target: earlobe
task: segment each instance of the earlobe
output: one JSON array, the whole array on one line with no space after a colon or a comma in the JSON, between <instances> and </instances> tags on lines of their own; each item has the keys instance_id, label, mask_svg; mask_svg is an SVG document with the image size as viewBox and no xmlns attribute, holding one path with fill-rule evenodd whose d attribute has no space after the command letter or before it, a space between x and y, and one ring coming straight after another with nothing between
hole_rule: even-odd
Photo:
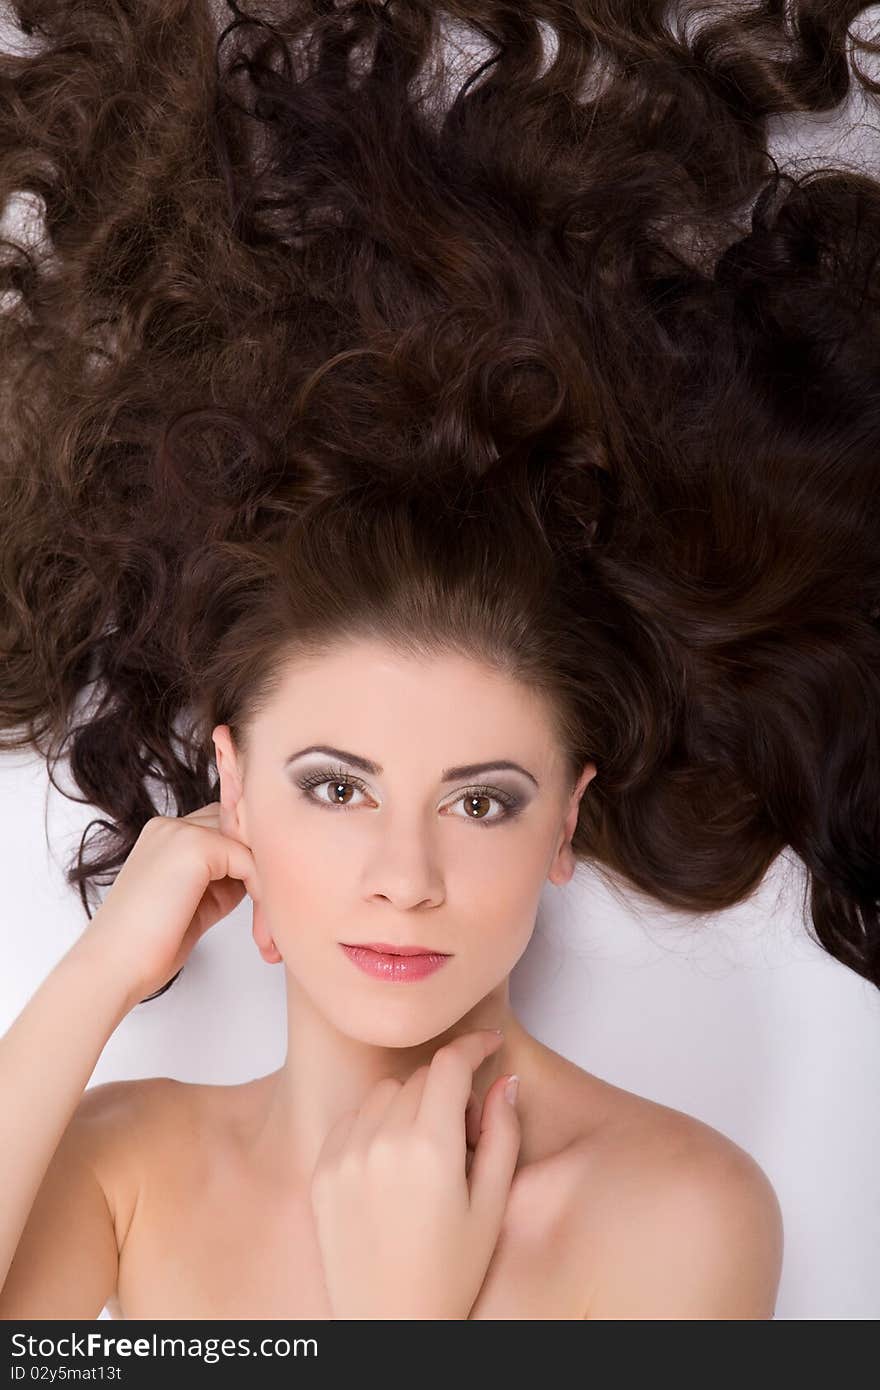
<instances>
[{"instance_id":1,"label":"earlobe","mask_svg":"<svg viewBox=\"0 0 880 1390\"><path fill-rule=\"evenodd\" d=\"M279 963L283 959L266 927L259 902L253 901L253 922L252 931L254 940L264 960L269 964Z\"/></svg>"},{"instance_id":2,"label":"earlobe","mask_svg":"<svg viewBox=\"0 0 880 1390\"><path fill-rule=\"evenodd\" d=\"M570 881L576 869L576 862L571 843L577 824L580 801L589 783L597 773L596 765L592 762L587 764L573 794L563 829L563 839L554 858L554 865L548 876L549 881L558 886L562 886Z\"/></svg>"},{"instance_id":3,"label":"earlobe","mask_svg":"<svg viewBox=\"0 0 880 1390\"><path fill-rule=\"evenodd\" d=\"M575 867L575 862L570 843L566 842L560 849L555 859L553 868L548 876L549 881L556 886L563 886L569 882L573 875Z\"/></svg>"}]
</instances>

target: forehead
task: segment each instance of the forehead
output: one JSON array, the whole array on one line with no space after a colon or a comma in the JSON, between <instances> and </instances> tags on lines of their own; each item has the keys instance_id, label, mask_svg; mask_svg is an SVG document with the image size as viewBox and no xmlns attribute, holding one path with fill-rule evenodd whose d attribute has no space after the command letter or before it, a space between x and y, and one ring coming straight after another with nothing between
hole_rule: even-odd
<instances>
[{"instance_id":1,"label":"forehead","mask_svg":"<svg viewBox=\"0 0 880 1390\"><path fill-rule=\"evenodd\" d=\"M511 677L469 657L452 652L422 657L403 653L377 641L359 640L337 645L318 658L291 662L285 669L276 694L257 722L264 734L281 737L302 736L301 742L329 741L332 734L354 750L379 759L392 746L428 744L450 762L469 755L512 756L512 747L549 767L556 755L551 713L544 697Z\"/></svg>"}]
</instances>

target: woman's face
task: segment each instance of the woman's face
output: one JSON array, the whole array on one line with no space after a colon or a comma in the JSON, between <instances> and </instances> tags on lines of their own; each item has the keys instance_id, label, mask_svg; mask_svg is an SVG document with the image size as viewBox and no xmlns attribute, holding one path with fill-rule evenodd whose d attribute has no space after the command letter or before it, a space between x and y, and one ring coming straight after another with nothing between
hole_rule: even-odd
<instances>
[{"instance_id":1,"label":"woman's face","mask_svg":"<svg viewBox=\"0 0 880 1390\"><path fill-rule=\"evenodd\" d=\"M425 661L399 655L377 642L359 641L339 646L316 662L292 663L275 698L253 724L246 768L237 763L226 724L213 730L221 781L222 828L250 846L256 867L254 930L259 943L274 942L287 968L318 1009L343 1031L380 1045L400 1046L444 1032L505 980L529 943L544 882L566 883L575 867L569 847L581 794L596 770L588 763L573 794L565 785L565 768L542 700L526 688L465 657L445 655ZM420 946L450 955L441 968L414 982L399 983L365 973L341 947L373 942Z\"/></svg>"}]
</instances>

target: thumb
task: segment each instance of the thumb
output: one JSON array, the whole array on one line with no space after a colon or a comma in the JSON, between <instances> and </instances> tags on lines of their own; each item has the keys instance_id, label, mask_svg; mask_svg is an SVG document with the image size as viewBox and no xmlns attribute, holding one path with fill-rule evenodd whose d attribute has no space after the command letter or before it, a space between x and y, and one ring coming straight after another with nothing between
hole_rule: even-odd
<instances>
[{"instance_id":1,"label":"thumb","mask_svg":"<svg viewBox=\"0 0 880 1390\"><path fill-rule=\"evenodd\" d=\"M476 1212L479 1222L495 1241L500 1228L517 1162L521 1139L521 1129L516 1107L505 1098L505 1087L511 1076L505 1074L497 1080L486 1095L482 1110L479 1138L476 1145L469 1173L471 1210Z\"/></svg>"}]
</instances>

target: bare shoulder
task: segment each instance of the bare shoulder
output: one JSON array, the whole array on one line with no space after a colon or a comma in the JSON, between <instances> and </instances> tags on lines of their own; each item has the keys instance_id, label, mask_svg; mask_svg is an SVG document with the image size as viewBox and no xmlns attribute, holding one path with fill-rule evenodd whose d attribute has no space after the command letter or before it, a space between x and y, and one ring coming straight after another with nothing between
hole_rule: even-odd
<instances>
[{"instance_id":1,"label":"bare shoulder","mask_svg":"<svg viewBox=\"0 0 880 1390\"><path fill-rule=\"evenodd\" d=\"M133 1146L151 1130L161 1133L166 1124L187 1108L181 1091L196 1090L170 1078L157 1076L100 1083L86 1090L75 1112L76 1125L84 1139L90 1138L94 1141L95 1153L120 1151L127 1146Z\"/></svg>"},{"instance_id":2,"label":"bare shoulder","mask_svg":"<svg viewBox=\"0 0 880 1390\"><path fill-rule=\"evenodd\" d=\"M176 1140L180 1138L180 1127L197 1127L213 1113L212 1096L221 1093L233 1093L244 1088L191 1083L164 1076L153 1076L97 1084L85 1092L77 1110L78 1123L102 1138L120 1144L152 1138Z\"/></svg>"},{"instance_id":3,"label":"bare shoulder","mask_svg":"<svg viewBox=\"0 0 880 1390\"><path fill-rule=\"evenodd\" d=\"M592 1319L772 1319L783 1260L783 1222L778 1197L766 1173L749 1153L715 1128L686 1113L601 1082L605 1104L601 1124L586 1126L582 1140L571 1148L578 1169L577 1208L585 1258L585 1317Z\"/></svg>"},{"instance_id":4,"label":"bare shoulder","mask_svg":"<svg viewBox=\"0 0 880 1390\"><path fill-rule=\"evenodd\" d=\"M163 1146L179 1140L182 1126L188 1123L194 1097L188 1094L198 1089L165 1077L149 1077L100 1083L86 1090L75 1111L70 1131L99 1180L112 1215L120 1251L131 1223L145 1172Z\"/></svg>"}]
</instances>

